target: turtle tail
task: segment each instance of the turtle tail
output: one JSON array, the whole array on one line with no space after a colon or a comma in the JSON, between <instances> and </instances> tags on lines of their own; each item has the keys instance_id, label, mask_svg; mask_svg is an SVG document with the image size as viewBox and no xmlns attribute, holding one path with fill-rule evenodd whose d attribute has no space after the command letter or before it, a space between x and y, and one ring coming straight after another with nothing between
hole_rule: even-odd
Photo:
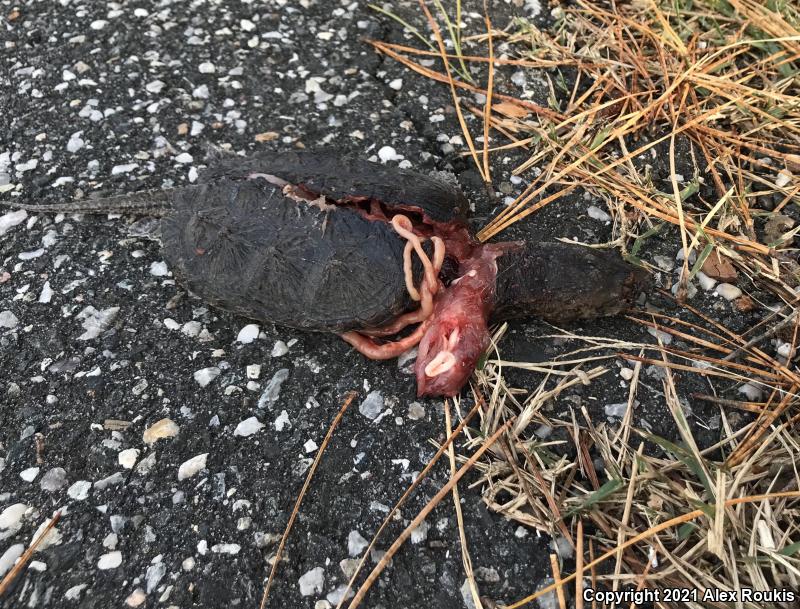
<instances>
[{"instance_id":1,"label":"turtle tail","mask_svg":"<svg viewBox=\"0 0 800 609\"><path fill-rule=\"evenodd\" d=\"M13 201L0 201L0 205L5 205L37 213L41 212L60 213L87 213L91 214L114 213L122 213L138 215L165 216L172 208L172 199L177 189L153 189L107 197L83 200L77 200L64 203L38 205Z\"/></svg>"}]
</instances>

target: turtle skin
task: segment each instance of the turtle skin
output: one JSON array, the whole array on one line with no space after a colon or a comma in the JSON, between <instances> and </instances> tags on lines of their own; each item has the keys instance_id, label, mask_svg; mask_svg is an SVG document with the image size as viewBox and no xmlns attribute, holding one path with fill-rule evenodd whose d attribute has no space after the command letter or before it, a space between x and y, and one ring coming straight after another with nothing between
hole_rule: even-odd
<instances>
[{"instance_id":1,"label":"turtle skin","mask_svg":"<svg viewBox=\"0 0 800 609\"><path fill-rule=\"evenodd\" d=\"M161 237L166 259L178 281L209 304L245 317L306 330L339 333L379 327L416 306L407 293L403 271L403 251L406 243L387 222L367 219L354 208L294 200L284 195L282 189L262 178L246 179L243 171L215 173L198 185L174 192L169 213L162 218ZM436 194L452 207L462 193L444 187ZM419 200L413 196L404 197L398 188L396 201L402 204ZM422 276L422 266L415 259L414 274L417 284ZM334 182L339 195L346 184L342 178ZM352 170L348 180L358 176ZM286 160L282 154L273 158Z\"/></svg>"}]
</instances>

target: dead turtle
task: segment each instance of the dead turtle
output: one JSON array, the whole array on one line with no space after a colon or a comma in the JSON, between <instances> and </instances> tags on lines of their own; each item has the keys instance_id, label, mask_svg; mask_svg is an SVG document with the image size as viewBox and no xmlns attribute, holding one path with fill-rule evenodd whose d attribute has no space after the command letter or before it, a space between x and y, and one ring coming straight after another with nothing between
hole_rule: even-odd
<instances>
[{"instance_id":1,"label":"dead turtle","mask_svg":"<svg viewBox=\"0 0 800 609\"><path fill-rule=\"evenodd\" d=\"M465 221L468 202L458 187L440 179L328 151L296 151L217 159L203 174L196 185L52 205L7 204L34 212L125 213L161 216L160 231L165 258L179 283L213 306L249 318L306 330L336 333L366 356L377 360L395 357L419 343L416 371L418 395L455 395L463 387L489 341L489 323L531 315L556 323L615 314L629 307L641 288L644 274L613 254L561 243L478 243Z\"/></svg>"}]
</instances>

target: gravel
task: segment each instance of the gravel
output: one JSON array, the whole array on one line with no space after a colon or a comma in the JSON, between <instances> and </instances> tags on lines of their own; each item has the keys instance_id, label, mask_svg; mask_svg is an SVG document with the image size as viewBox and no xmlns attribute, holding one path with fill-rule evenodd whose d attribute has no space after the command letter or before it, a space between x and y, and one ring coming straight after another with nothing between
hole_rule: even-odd
<instances>
[{"instance_id":1,"label":"gravel","mask_svg":"<svg viewBox=\"0 0 800 609\"><path fill-rule=\"evenodd\" d=\"M149 231L128 232L133 218L66 214L36 214L0 208L0 508L30 506L14 527L0 530L0 575L10 567L55 509L65 508L58 529L35 559L47 568L25 570L0 607L70 607L169 606L207 608L258 605L266 571L310 463L348 391L359 393L328 444L288 543L272 595L281 606L310 607L340 599L347 576L339 564L350 557L351 531L369 540L392 506L435 452L428 440L443 438L442 401L417 399L412 375L415 350L395 362L368 362L336 337L255 323L203 304L175 281ZM530 176L511 176L518 152L493 155L492 176L503 192L492 202L465 151L448 87L426 79L373 52L364 38L416 45L400 25L361 4L296 0L238 3L27 3L0 0L3 17L20 5L20 18L6 22L0 63L0 106L0 198L46 203L193 184L218 149L243 154L267 150L333 147L384 163L449 176L469 193L476 227L498 212L503 198L521 194ZM463 570L458 530L450 501L436 507L367 596L370 607L462 609ZM466 533L476 568L492 569L499 577L480 584L481 594L504 603L521 598L549 581L549 540L489 511L473 488L473 474L461 485ZM510 228L505 239L610 241L611 224L581 215L587 201L577 194ZM597 423L605 421L604 405L626 401L629 381L612 374L564 393L550 414L569 420L572 409L586 408ZM567 348L541 336L553 333L549 326L530 320L510 323L500 349L507 360L539 361L561 355ZM654 432L675 440L674 427L656 392L660 386L643 368L640 389L649 398L634 410L635 425L646 417ZM377 544L381 553L449 477L448 467L436 468ZM618 318L569 327L578 334L655 342L642 328ZM714 316L730 315L739 331L752 320L704 288L692 302ZM546 80L528 71L513 76L533 102L546 104L551 91ZM492 7L496 28L538 5L500 2ZM674 259L676 234L648 239L647 252ZM535 390L542 378L510 368L508 385ZM475 1L463 10L468 26L483 32L482 5ZM417 8L398 5L402 17L425 30ZM717 440L705 427L693 430L699 444ZM666 178L670 169L653 160L653 180ZM684 381L679 391L708 391ZM550 429L556 445L572 445ZM465 117L476 134L480 118ZM37 432L45 441L37 460ZM472 407L467 391L460 408ZM537 25L551 19L542 9Z\"/></svg>"}]
</instances>

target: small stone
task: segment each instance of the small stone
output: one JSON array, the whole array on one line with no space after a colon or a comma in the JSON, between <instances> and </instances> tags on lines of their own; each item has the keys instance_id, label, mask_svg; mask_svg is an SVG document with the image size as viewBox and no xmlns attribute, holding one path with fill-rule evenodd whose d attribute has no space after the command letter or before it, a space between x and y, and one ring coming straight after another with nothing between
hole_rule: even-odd
<instances>
[{"instance_id":1,"label":"small stone","mask_svg":"<svg viewBox=\"0 0 800 609\"><path fill-rule=\"evenodd\" d=\"M136 463L138 459L140 453L139 449L131 448L121 451L118 455L118 461L121 466L126 469L132 469Z\"/></svg>"},{"instance_id":2,"label":"small stone","mask_svg":"<svg viewBox=\"0 0 800 609\"><path fill-rule=\"evenodd\" d=\"M180 429L178 425L169 418L165 418L158 421L143 431L143 439L144 443L150 445L156 442L157 440L176 436Z\"/></svg>"},{"instance_id":3,"label":"small stone","mask_svg":"<svg viewBox=\"0 0 800 609\"><path fill-rule=\"evenodd\" d=\"M610 222L612 219L608 213L596 206L590 206L588 209L588 214L590 218L601 221L606 222Z\"/></svg>"},{"instance_id":4,"label":"small stone","mask_svg":"<svg viewBox=\"0 0 800 609\"><path fill-rule=\"evenodd\" d=\"M403 86L403 80L399 78L398 78L389 82L389 87L397 91L401 90Z\"/></svg>"},{"instance_id":5,"label":"small stone","mask_svg":"<svg viewBox=\"0 0 800 609\"><path fill-rule=\"evenodd\" d=\"M90 23L90 28L94 30L101 30L105 28L108 23L108 21L104 20L95 20Z\"/></svg>"},{"instance_id":6,"label":"small stone","mask_svg":"<svg viewBox=\"0 0 800 609\"><path fill-rule=\"evenodd\" d=\"M19 473L20 477L25 481L30 483L37 477L40 470L40 468L36 467L32 467L24 470Z\"/></svg>"},{"instance_id":7,"label":"small stone","mask_svg":"<svg viewBox=\"0 0 800 609\"><path fill-rule=\"evenodd\" d=\"M245 31L250 32L255 30L256 26L253 22L248 19L241 19L240 22L240 26L243 31Z\"/></svg>"},{"instance_id":8,"label":"small stone","mask_svg":"<svg viewBox=\"0 0 800 609\"><path fill-rule=\"evenodd\" d=\"M112 307L99 311L91 306L87 306L76 316L78 320L83 320L82 325L85 331L83 334L78 337L78 340L91 340L97 338L109 328L119 312L120 307Z\"/></svg>"},{"instance_id":9,"label":"small stone","mask_svg":"<svg viewBox=\"0 0 800 609\"><path fill-rule=\"evenodd\" d=\"M119 551L114 551L100 556L97 565L98 569L103 570L108 570L118 568L122 563L122 553Z\"/></svg>"},{"instance_id":10,"label":"small stone","mask_svg":"<svg viewBox=\"0 0 800 609\"><path fill-rule=\"evenodd\" d=\"M46 281L42 288L40 295L37 301L42 304L46 304L50 303L53 295L53 291L49 281Z\"/></svg>"},{"instance_id":11,"label":"small stone","mask_svg":"<svg viewBox=\"0 0 800 609\"><path fill-rule=\"evenodd\" d=\"M79 584L69 588L65 593L63 597L67 600L78 600L83 590L87 588L89 584Z\"/></svg>"},{"instance_id":12,"label":"small stone","mask_svg":"<svg viewBox=\"0 0 800 609\"><path fill-rule=\"evenodd\" d=\"M192 570L195 566L196 562L194 558L192 557L187 557L182 563L182 569L187 572Z\"/></svg>"},{"instance_id":13,"label":"small stone","mask_svg":"<svg viewBox=\"0 0 800 609\"><path fill-rule=\"evenodd\" d=\"M383 163L390 161L398 160L402 160L404 158L402 155L398 155L396 151L393 147L387 145L380 148L378 152L378 156Z\"/></svg>"},{"instance_id":14,"label":"small stone","mask_svg":"<svg viewBox=\"0 0 800 609\"><path fill-rule=\"evenodd\" d=\"M40 486L43 490L51 492L57 491L68 483L66 472L63 468L57 467L51 469L45 473L40 482Z\"/></svg>"},{"instance_id":15,"label":"small stone","mask_svg":"<svg viewBox=\"0 0 800 609\"><path fill-rule=\"evenodd\" d=\"M744 313L748 313L756 310L757 306L753 299L746 295L744 295L735 300L734 304L738 310Z\"/></svg>"},{"instance_id":16,"label":"small stone","mask_svg":"<svg viewBox=\"0 0 800 609\"><path fill-rule=\"evenodd\" d=\"M256 433L266 426L255 417L251 417L240 422L237 426L234 432L234 436L248 437Z\"/></svg>"},{"instance_id":17,"label":"small stone","mask_svg":"<svg viewBox=\"0 0 800 609\"><path fill-rule=\"evenodd\" d=\"M652 258L660 270L667 272L670 271L674 268L674 263L672 259L666 256L660 255L656 255Z\"/></svg>"},{"instance_id":18,"label":"small stone","mask_svg":"<svg viewBox=\"0 0 800 609\"><path fill-rule=\"evenodd\" d=\"M150 82L145 85L145 89L150 93L157 94L161 92L165 85L163 81L159 80L155 80Z\"/></svg>"},{"instance_id":19,"label":"small stone","mask_svg":"<svg viewBox=\"0 0 800 609\"><path fill-rule=\"evenodd\" d=\"M67 495L71 498L77 501L82 501L88 498L92 485L91 481L81 480L72 484L67 491Z\"/></svg>"},{"instance_id":20,"label":"small stone","mask_svg":"<svg viewBox=\"0 0 800 609\"><path fill-rule=\"evenodd\" d=\"M309 454L312 453L318 449L318 446L314 440L310 439L304 443L304 448L305 452Z\"/></svg>"},{"instance_id":21,"label":"small stone","mask_svg":"<svg viewBox=\"0 0 800 609\"><path fill-rule=\"evenodd\" d=\"M629 381L633 378L634 372L632 369L625 367L620 370L620 375L624 380Z\"/></svg>"},{"instance_id":22,"label":"small stone","mask_svg":"<svg viewBox=\"0 0 800 609\"><path fill-rule=\"evenodd\" d=\"M287 428L291 428L291 424L287 410L282 410L280 415L275 419L274 424L276 431L280 432Z\"/></svg>"},{"instance_id":23,"label":"small stone","mask_svg":"<svg viewBox=\"0 0 800 609\"><path fill-rule=\"evenodd\" d=\"M273 357L280 357L288 353L289 349L287 345L284 341L278 340L274 345L270 355Z\"/></svg>"},{"instance_id":24,"label":"small stone","mask_svg":"<svg viewBox=\"0 0 800 609\"><path fill-rule=\"evenodd\" d=\"M202 62L198 67L199 72L205 74L211 74L215 73L216 69L215 65L210 62Z\"/></svg>"},{"instance_id":25,"label":"small stone","mask_svg":"<svg viewBox=\"0 0 800 609\"><path fill-rule=\"evenodd\" d=\"M218 376L221 372L220 368L216 367L209 367L196 371L193 376L196 382L202 387L206 386Z\"/></svg>"},{"instance_id":26,"label":"small stone","mask_svg":"<svg viewBox=\"0 0 800 609\"><path fill-rule=\"evenodd\" d=\"M326 595L326 599L329 604L328 607L334 607L339 606L342 601L351 599L355 594L353 590L346 584L342 583Z\"/></svg>"},{"instance_id":27,"label":"small stone","mask_svg":"<svg viewBox=\"0 0 800 609\"><path fill-rule=\"evenodd\" d=\"M279 135L277 132L270 131L261 133L255 135L255 142L267 142L272 141L278 139Z\"/></svg>"},{"instance_id":28,"label":"small stone","mask_svg":"<svg viewBox=\"0 0 800 609\"><path fill-rule=\"evenodd\" d=\"M239 553L242 547L238 544L232 543L223 543L221 544L216 544L211 548L212 552L220 554L225 554L234 555Z\"/></svg>"},{"instance_id":29,"label":"small stone","mask_svg":"<svg viewBox=\"0 0 800 609\"><path fill-rule=\"evenodd\" d=\"M713 279L702 272L697 272L696 277L700 286L703 290L708 291L712 290L717 283L717 280Z\"/></svg>"},{"instance_id":30,"label":"small stone","mask_svg":"<svg viewBox=\"0 0 800 609\"><path fill-rule=\"evenodd\" d=\"M152 564L148 567L145 575L146 589L148 594L153 592L157 587L159 583L166 573L167 569L165 564L162 562L156 562L158 563Z\"/></svg>"},{"instance_id":31,"label":"small stone","mask_svg":"<svg viewBox=\"0 0 800 609\"><path fill-rule=\"evenodd\" d=\"M139 167L137 163L130 163L128 164L122 164L113 166L110 174L114 175L118 175L130 172Z\"/></svg>"},{"instance_id":32,"label":"small stone","mask_svg":"<svg viewBox=\"0 0 800 609\"><path fill-rule=\"evenodd\" d=\"M129 607L138 607L144 603L147 597L143 589L141 588L136 588L127 598L125 602Z\"/></svg>"},{"instance_id":33,"label":"small stone","mask_svg":"<svg viewBox=\"0 0 800 609\"><path fill-rule=\"evenodd\" d=\"M257 407L262 409L276 402L279 398L282 384L289 378L289 370L284 368L279 370L273 375L272 379L268 382L266 387L259 399Z\"/></svg>"},{"instance_id":34,"label":"small stone","mask_svg":"<svg viewBox=\"0 0 800 609\"><path fill-rule=\"evenodd\" d=\"M420 420L424 418L426 414L425 409L421 403L415 401L409 404L408 411L408 418L412 420Z\"/></svg>"},{"instance_id":35,"label":"small stone","mask_svg":"<svg viewBox=\"0 0 800 609\"><path fill-rule=\"evenodd\" d=\"M622 403L609 404L604 407L605 413L607 417L623 418L628 408L628 402Z\"/></svg>"},{"instance_id":36,"label":"small stone","mask_svg":"<svg viewBox=\"0 0 800 609\"><path fill-rule=\"evenodd\" d=\"M731 301L742 296L742 290L736 286L728 283L720 283L716 288L715 292L724 298L729 301Z\"/></svg>"},{"instance_id":37,"label":"small stone","mask_svg":"<svg viewBox=\"0 0 800 609\"><path fill-rule=\"evenodd\" d=\"M25 546L22 544L16 544L9 547L0 557L0 578L6 575L13 567L16 562L22 555L25 551Z\"/></svg>"},{"instance_id":38,"label":"small stone","mask_svg":"<svg viewBox=\"0 0 800 609\"><path fill-rule=\"evenodd\" d=\"M181 464L178 471L178 480L180 481L192 477L202 470L206 468L208 453L204 453L195 456Z\"/></svg>"},{"instance_id":39,"label":"small stone","mask_svg":"<svg viewBox=\"0 0 800 609\"><path fill-rule=\"evenodd\" d=\"M20 528L21 524L21 520L28 508L27 504L20 503L16 503L5 508L0 514L0 529L11 529L16 530Z\"/></svg>"},{"instance_id":40,"label":"small stone","mask_svg":"<svg viewBox=\"0 0 800 609\"><path fill-rule=\"evenodd\" d=\"M299 578L299 585L301 596L310 596L313 594L320 594L323 589L325 579L324 576L324 569L321 567L317 567L307 572Z\"/></svg>"},{"instance_id":41,"label":"small stone","mask_svg":"<svg viewBox=\"0 0 800 609\"><path fill-rule=\"evenodd\" d=\"M423 520L418 526L413 529L411 533L410 540L413 544L417 544L421 543L427 539L428 534L430 526L427 521Z\"/></svg>"},{"instance_id":42,"label":"small stone","mask_svg":"<svg viewBox=\"0 0 800 609\"><path fill-rule=\"evenodd\" d=\"M9 310L5 310L0 313L0 328L6 328L11 329L15 328L18 324L18 320L14 313Z\"/></svg>"},{"instance_id":43,"label":"small stone","mask_svg":"<svg viewBox=\"0 0 800 609\"><path fill-rule=\"evenodd\" d=\"M193 320L184 324L181 328L182 333L189 337L197 337L201 332L204 326L199 321Z\"/></svg>"},{"instance_id":44,"label":"small stone","mask_svg":"<svg viewBox=\"0 0 800 609\"><path fill-rule=\"evenodd\" d=\"M750 401L757 402L761 400L763 396L763 392L762 389L754 384L747 383L738 388L738 392L746 396Z\"/></svg>"},{"instance_id":45,"label":"small stone","mask_svg":"<svg viewBox=\"0 0 800 609\"><path fill-rule=\"evenodd\" d=\"M16 210L0 216L0 236L4 236L9 229L22 223L28 216L27 210Z\"/></svg>"},{"instance_id":46,"label":"small stone","mask_svg":"<svg viewBox=\"0 0 800 609\"><path fill-rule=\"evenodd\" d=\"M381 413L384 407L384 399L380 391L375 390L369 393L359 407L359 411L362 415L371 420L375 420Z\"/></svg>"},{"instance_id":47,"label":"small stone","mask_svg":"<svg viewBox=\"0 0 800 609\"><path fill-rule=\"evenodd\" d=\"M735 281L738 275L735 267L729 258L716 252L712 252L705 260L701 269L704 274L713 279L728 283Z\"/></svg>"},{"instance_id":48,"label":"small stone","mask_svg":"<svg viewBox=\"0 0 800 609\"><path fill-rule=\"evenodd\" d=\"M84 131L79 131L72 134L66 145L67 152L74 153L84 147L85 143L81 137Z\"/></svg>"},{"instance_id":49,"label":"small stone","mask_svg":"<svg viewBox=\"0 0 800 609\"><path fill-rule=\"evenodd\" d=\"M150 266L150 274L157 277L165 276L169 275L169 270L166 262L162 261L153 261Z\"/></svg>"},{"instance_id":50,"label":"small stone","mask_svg":"<svg viewBox=\"0 0 800 609\"><path fill-rule=\"evenodd\" d=\"M358 557L369 544L369 542L356 530L352 530L348 536L348 553L350 557Z\"/></svg>"},{"instance_id":51,"label":"small stone","mask_svg":"<svg viewBox=\"0 0 800 609\"><path fill-rule=\"evenodd\" d=\"M670 345L673 339L672 335L666 332L652 328L648 328L647 332L654 337L658 339L665 345Z\"/></svg>"},{"instance_id":52,"label":"small stone","mask_svg":"<svg viewBox=\"0 0 800 609\"><path fill-rule=\"evenodd\" d=\"M260 330L259 326L256 324L248 324L242 328L239 332L237 336L237 341L243 344L247 344L251 343L258 338Z\"/></svg>"},{"instance_id":53,"label":"small stone","mask_svg":"<svg viewBox=\"0 0 800 609\"><path fill-rule=\"evenodd\" d=\"M252 379L259 379L261 372L261 365L257 364L251 364L246 367L246 374L247 378Z\"/></svg>"},{"instance_id":54,"label":"small stone","mask_svg":"<svg viewBox=\"0 0 800 609\"><path fill-rule=\"evenodd\" d=\"M174 160L178 163L181 164L188 164L193 162L193 156L190 154L185 152L177 155Z\"/></svg>"}]
</instances>

